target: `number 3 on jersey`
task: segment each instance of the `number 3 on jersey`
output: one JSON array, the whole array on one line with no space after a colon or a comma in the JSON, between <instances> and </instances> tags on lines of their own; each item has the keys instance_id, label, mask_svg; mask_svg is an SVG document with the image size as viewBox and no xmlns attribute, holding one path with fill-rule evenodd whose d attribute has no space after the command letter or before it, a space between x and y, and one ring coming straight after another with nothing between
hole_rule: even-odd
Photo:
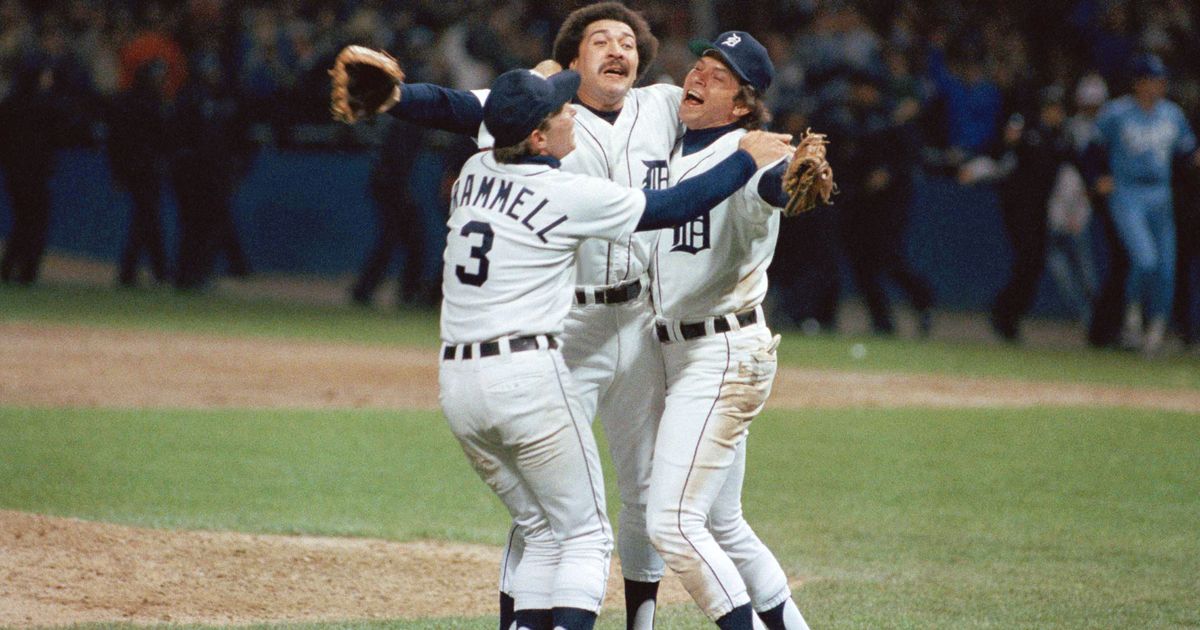
<instances>
[{"instance_id":1,"label":"number 3 on jersey","mask_svg":"<svg viewBox=\"0 0 1200 630\"><path fill-rule=\"evenodd\" d=\"M456 266L455 273L458 279L465 284L478 287L482 286L488 278L489 263L487 256L493 246L494 233L490 224L482 221L470 221L463 226L459 233L463 237L470 238L477 233L483 237L479 245L470 247L470 257L478 261L477 270L473 273L468 272L465 266L461 265Z\"/></svg>"}]
</instances>

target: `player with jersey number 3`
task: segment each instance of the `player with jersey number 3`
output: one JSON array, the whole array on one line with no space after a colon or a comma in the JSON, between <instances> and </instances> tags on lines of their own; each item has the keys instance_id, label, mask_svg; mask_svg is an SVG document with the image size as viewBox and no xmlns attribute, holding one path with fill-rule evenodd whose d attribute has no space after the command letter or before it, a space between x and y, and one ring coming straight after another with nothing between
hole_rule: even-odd
<instances>
[{"instance_id":1,"label":"player with jersey number 3","mask_svg":"<svg viewBox=\"0 0 1200 630\"><path fill-rule=\"evenodd\" d=\"M517 70L502 74L494 83L484 110L484 121L495 139L494 151L477 153L466 162L453 188L444 266L441 320L440 402L449 424L475 470L504 503L524 535L525 551L512 585L517 628L581 630L592 628L605 593L612 543L597 450L575 386L559 352L557 339L571 305L576 251L587 237L626 242L635 231L657 230L690 222L747 184L760 168L791 153L790 136L760 132L745 135L725 159L713 161L707 172L662 191L630 189L607 180L561 171L559 162L574 148L574 106L568 103L579 87L579 74L569 70L546 79L529 71Z\"/></svg>"},{"instance_id":2,"label":"player with jersey number 3","mask_svg":"<svg viewBox=\"0 0 1200 630\"><path fill-rule=\"evenodd\" d=\"M620 555L626 612L626 630L654 630L657 590L666 568L647 535L645 509L653 450L664 394L661 348L654 334L648 272L653 233L641 232L620 243L590 238L576 250L574 299L565 321L560 348L579 390L584 416L601 418L621 503L616 543ZM579 72L581 80L575 100L576 147L561 163L561 170L604 178L626 186L659 189L667 187L667 160L683 129L677 114L683 91L676 85L633 86L654 58L658 43L642 15L615 1L583 6L567 15L554 40L554 60L539 65L547 74L567 66ZM475 137L481 149L491 148L493 139L483 124L483 106L489 90L454 90L435 85L402 83L403 73L394 59L381 52L350 45L339 54L332 75L331 108L338 119L350 122L384 111L416 124ZM510 531L501 562L499 589L499 630L512 630L513 615L512 580L523 556L524 540L516 525Z\"/></svg>"},{"instance_id":3,"label":"player with jersey number 3","mask_svg":"<svg viewBox=\"0 0 1200 630\"><path fill-rule=\"evenodd\" d=\"M619 242L598 238L584 241L576 251L573 302L564 322L561 351L579 390L585 417L598 417L603 425L621 503L617 533L627 616L626 630L653 630L657 591L666 567L647 536L645 510L654 444L664 396L661 350L654 334L647 273L653 233L643 231ZM633 86L653 61L658 44L643 16L618 2L602 2L579 7L566 17L553 42L554 65L575 69L582 79L574 100L577 147L561 161L561 171L600 177L628 187L666 188L668 158L683 130L677 115L683 92L677 85ZM395 84L391 79L380 82L376 99L353 99L366 82L356 80L355 90L341 89L337 76L360 76L350 72L338 73L335 66L334 111L350 112L340 118L358 118L358 112L385 111L413 123L477 137L480 149L492 147L491 133L481 124L488 90L460 91L429 84ZM511 581L524 553L519 528L511 529L502 560L499 588L500 630L511 630L513 602ZM342 53L352 62L357 51L376 58L380 53L350 47ZM396 63L385 57L381 64L391 69L390 78L402 75ZM344 68L361 68L364 64L351 63Z\"/></svg>"}]
</instances>

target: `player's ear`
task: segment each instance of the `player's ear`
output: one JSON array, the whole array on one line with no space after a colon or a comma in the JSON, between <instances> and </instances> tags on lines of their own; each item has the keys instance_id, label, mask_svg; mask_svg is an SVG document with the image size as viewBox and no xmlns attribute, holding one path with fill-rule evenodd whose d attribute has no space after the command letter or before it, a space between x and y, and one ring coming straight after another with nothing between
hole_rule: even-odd
<instances>
[{"instance_id":1,"label":"player's ear","mask_svg":"<svg viewBox=\"0 0 1200 630\"><path fill-rule=\"evenodd\" d=\"M750 113L751 110L743 104L735 104L732 112L735 117L740 119L742 117Z\"/></svg>"},{"instance_id":2,"label":"player's ear","mask_svg":"<svg viewBox=\"0 0 1200 630\"><path fill-rule=\"evenodd\" d=\"M540 155L548 147L548 139L546 133L540 129L535 129L530 135L528 139L529 145L534 155Z\"/></svg>"}]
</instances>

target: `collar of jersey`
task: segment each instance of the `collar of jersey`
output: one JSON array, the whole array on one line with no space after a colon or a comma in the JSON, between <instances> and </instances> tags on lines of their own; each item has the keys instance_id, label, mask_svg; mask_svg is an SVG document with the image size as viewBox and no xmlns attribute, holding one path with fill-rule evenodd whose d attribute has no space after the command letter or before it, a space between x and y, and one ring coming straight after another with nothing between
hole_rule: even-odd
<instances>
[{"instance_id":1,"label":"collar of jersey","mask_svg":"<svg viewBox=\"0 0 1200 630\"><path fill-rule=\"evenodd\" d=\"M604 111L593 108L585 104L576 96L576 97L572 99L572 104L585 108L593 114L611 125L615 123L622 111L623 107L614 111Z\"/></svg>"},{"instance_id":2,"label":"collar of jersey","mask_svg":"<svg viewBox=\"0 0 1200 630\"><path fill-rule=\"evenodd\" d=\"M737 123L731 123L727 125L697 130L687 130L682 138L682 154L686 156L708 147L717 139L738 128Z\"/></svg>"},{"instance_id":3,"label":"collar of jersey","mask_svg":"<svg viewBox=\"0 0 1200 630\"><path fill-rule=\"evenodd\" d=\"M560 168L561 164L560 160L548 155L540 155L538 156L523 156L517 159L512 163L521 164L545 165L553 168Z\"/></svg>"}]
</instances>

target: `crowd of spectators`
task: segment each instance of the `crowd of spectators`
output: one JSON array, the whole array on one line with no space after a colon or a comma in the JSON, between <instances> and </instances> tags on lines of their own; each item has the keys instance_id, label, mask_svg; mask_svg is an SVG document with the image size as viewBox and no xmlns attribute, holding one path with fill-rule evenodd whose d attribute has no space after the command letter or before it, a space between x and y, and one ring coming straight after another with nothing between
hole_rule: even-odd
<instances>
[{"instance_id":1,"label":"crowd of spectators","mask_svg":"<svg viewBox=\"0 0 1200 630\"><path fill-rule=\"evenodd\" d=\"M797 133L812 125L832 136L846 200L787 225L782 238L808 245L780 249L788 268L812 271L779 286L787 312L810 328L836 330L839 292L835 259L845 253L855 281L867 299L873 330L884 335L896 330L883 279L901 284L927 333L936 298L927 282L906 265L900 246L915 176L960 176L1005 143L1005 127L1018 119L1037 120L1049 98L1058 101L1068 117L1130 89L1129 62L1139 52L1155 53L1170 70L1170 94L1195 124L1200 108L1200 12L1190 0L878 0L780 0L776 2L633 0L627 3L644 13L660 41L659 56L644 80L679 83L693 61L687 42L735 28L750 31L769 48L779 76L769 95L775 129ZM327 68L342 45L356 43L386 49L399 59L410 79L465 89L483 87L506 68L530 67L546 56L561 18L584 2L535 2L524 0L198 0L174 3L133 0L0 0L0 101L14 100L31 68L52 70L58 126L53 137L61 144L107 146L121 125L114 113L152 66L166 126L200 94L232 111L209 130L243 135L209 149L245 157L247 142L288 146L312 138L345 143L347 135L329 122ZM435 160L405 160L404 169L429 162L439 171L408 180L430 189L399 191L410 210L435 218L444 208L436 196L462 148L436 132L417 136ZM1051 264L1065 291L1085 307L1100 289L1086 260L1074 275ZM227 199L244 164L235 161L218 185ZM376 279L356 284L354 300L368 303ZM410 274L405 293L435 300ZM230 240L214 236L228 228L208 229L209 250ZM154 277L168 275L151 244ZM1183 320L1186 340L1195 340L1195 321ZM877 151L881 144L914 149L910 153ZM1180 233L1181 260L1195 247ZM160 237L143 225L137 243ZM859 221L881 216L887 220L866 230ZM996 331L1009 340L1020 336L1010 325ZM383 161L391 176L406 177L393 162ZM161 148L165 160L178 155L178 146ZM21 151L9 141L0 153Z\"/></svg>"}]
</instances>

